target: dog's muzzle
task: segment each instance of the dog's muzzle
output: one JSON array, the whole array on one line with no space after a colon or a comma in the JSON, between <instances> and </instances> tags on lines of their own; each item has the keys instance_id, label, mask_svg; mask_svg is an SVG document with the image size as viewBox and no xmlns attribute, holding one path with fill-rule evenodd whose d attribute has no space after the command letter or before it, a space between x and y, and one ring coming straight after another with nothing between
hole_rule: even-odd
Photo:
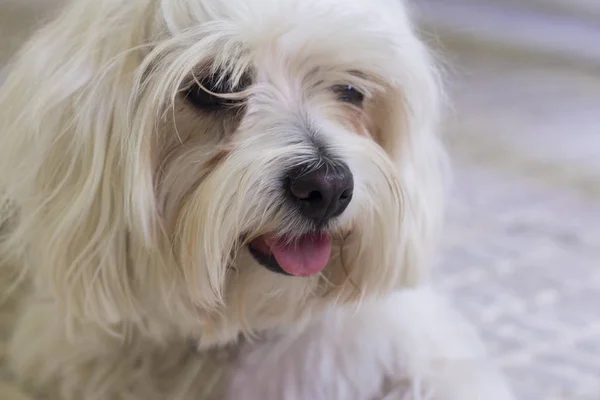
<instances>
[{"instance_id":1,"label":"dog's muzzle","mask_svg":"<svg viewBox=\"0 0 600 400\"><path fill-rule=\"evenodd\" d=\"M292 169L285 177L284 188L288 202L302 217L314 224L315 228L314 232L305 234L293 240L272 235L263 235L252 241L248 247L255 260L273 272L296 276L311 276L319 273L325 268L331 256L332 242L331 235L322 229L334 218L339 216L345 211L352 199L354 186L353 174L345 164L332 165L322 164L319 168L311 169L306 166L299 166Z\"/></svg>"}]
</instances>

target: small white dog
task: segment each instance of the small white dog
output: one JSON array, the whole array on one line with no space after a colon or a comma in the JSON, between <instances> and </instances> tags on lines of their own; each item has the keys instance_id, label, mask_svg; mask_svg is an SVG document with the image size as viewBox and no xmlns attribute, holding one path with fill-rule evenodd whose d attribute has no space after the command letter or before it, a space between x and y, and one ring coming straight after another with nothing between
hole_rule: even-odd
<instances>
[{"instance_id":1,"label":"small white dog","mask_svg":"<svg viewBox=\"0 0 600 400\"><path fill-rule=\"evenodd\" d=\"M499 374L488 363L477 338L466 323L426 285L443 207L443 153L436 132L439 97L435 68L425 46L417 38L401 1L391 0L76 0L54 21L37 33L17 58L0 94L0 186L4 199L3 275L14 266L29 285L19 291L23 304L13 337L11 355L15 372L24 385L52 400L198 400L202 399L301 400L435 399L444 400L508 400L513 398Z\"/></svg>"}]
</instances>

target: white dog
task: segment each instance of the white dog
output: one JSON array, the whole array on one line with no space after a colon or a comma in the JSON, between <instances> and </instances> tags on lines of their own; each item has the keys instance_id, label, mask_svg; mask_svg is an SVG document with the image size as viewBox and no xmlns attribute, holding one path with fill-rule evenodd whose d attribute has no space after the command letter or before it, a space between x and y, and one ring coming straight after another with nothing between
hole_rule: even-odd
<instances>
[{"instance_id":1,"label":"white dog","mask_svg":"<svg viewBox=\"0 0 600 400\"><path fill-rule=\"evenodd\" d=\"M353 400L390 399L507 400L513 397L487 360L473 331L426 285L443 207L443 153L436 132L439 90L432 59L413 31L403 3L396 0L81 0L72 2L57 19L36 34L15 61L0 94L0 187L4 197L3 275L12 265L29 284L18 290L24 300L10 348L14 370L25 386L49 399L84 400L144 399Z\"/></svg>"}]
</instances>

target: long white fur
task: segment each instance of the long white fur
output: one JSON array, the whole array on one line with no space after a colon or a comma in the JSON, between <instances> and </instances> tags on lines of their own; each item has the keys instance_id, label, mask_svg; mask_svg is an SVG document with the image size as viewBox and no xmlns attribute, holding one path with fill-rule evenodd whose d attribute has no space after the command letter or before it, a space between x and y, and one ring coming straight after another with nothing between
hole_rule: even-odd
<instances>
[{"instance_id":1,"label":"long white fur","mask_svg":"<svg viewBox=\"0 0 600 400\"><path fill-rule=\"evenodd\" d=\"M512 398L498 374L488 366L469 327L426 286L443 209L445 162L437 130L440 98L436 70L428 51L414 33L404 5L397 0L75 0L53 21L35 35L16 59L0 92L0 227L4 226L0 255L3 276L10 266L32 286L18 293L23 304L10 348L16 375L35 391L60 399L362 399L407 397L461 400ZM355 177L355 195L347 211L329 227L337 243L331 262L322 274L308 279L277 275L258 265L244 248L247 240L272 231L294 237L307 228L290 214L276 188L282 172L300 162L321 163L313 143L323 143L333 158L347 163ZM236 122L193 111L178 92L205 67L222 75L234 87L248 71L255 76L247 106ZM328 88L349 83L368 96L362 113L339 104Z\"/></svg>"}]
</instances>

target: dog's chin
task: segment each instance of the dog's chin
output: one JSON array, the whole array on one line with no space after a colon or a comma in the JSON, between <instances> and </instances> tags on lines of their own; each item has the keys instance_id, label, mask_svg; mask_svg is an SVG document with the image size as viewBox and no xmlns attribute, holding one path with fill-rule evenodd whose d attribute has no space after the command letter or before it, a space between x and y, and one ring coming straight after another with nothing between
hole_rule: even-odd
<instances>
[{"instance_id":1,"label":"dog's chin","mask_svg":"<svg viewBox=\"0 0 600 400\"><path fill-rule=\"evenodd\" d=\"M251 241L247 246L250 253L257 262L272 272L290 276L303 277L308 277L316 275L323 271L330 260L333 240L331 234L324 232L316 232L304 234L296 238L280 237L268 234L259 237Z\"/></svg>"}]
</instances>

